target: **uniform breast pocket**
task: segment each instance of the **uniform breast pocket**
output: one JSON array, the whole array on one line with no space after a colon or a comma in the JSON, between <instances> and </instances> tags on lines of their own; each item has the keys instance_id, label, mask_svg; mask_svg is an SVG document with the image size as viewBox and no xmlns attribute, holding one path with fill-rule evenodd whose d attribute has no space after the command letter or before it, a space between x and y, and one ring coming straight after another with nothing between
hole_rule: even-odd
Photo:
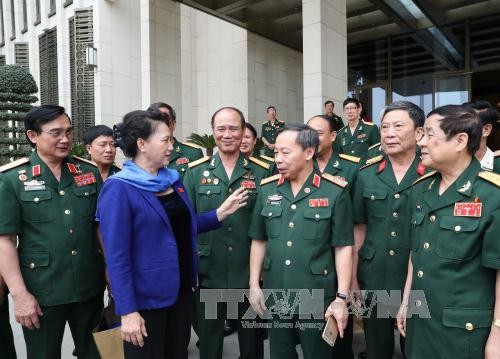
<instances>
[{"instance_id":1,"label":"uniform breast pocket","mask_svg":"<svg viewBox=\"0 0 500 359\"><path fill-rule=\"evenodd\" d=\"M75 207L75 209L79 215L86 217L90 216L94 216L96 211L97 191L95 185L86 186L82 187L74 188L73 192L77 199L77 204Z\"/></svg>"},{"instance_id":2,"label":"uniform breast pocket","mask_svg":"<svg viewBox=\"0 0 500 359\"><path fill-rule=\"evenodd\" d=\"M443 216L439 222L440 232L436 237L437 241L436 252L439 257L447 259L458 260L468 260L475 256L481 248L481 240L479 230L479 219L450 216Z\"/></svg>"},{"instance_id":3,"label":"uniform breast pocket","mask_svg":"<svg viewBox=\"0 0 500 359\"><path fill-rule=\"evenodd\" d=\"M206 211L214 209L222 203L221 198L221 188L218 186L206 185L202 185L198 187L197 198L197 206L199 211Z\"/></svg>"},{"instance_id":4,"label":"uniform breast pocket","mask_svg":"<svg viewBox=\"0 0 500 359\"><path fill-rule=\"evenodd\" d=\"M52 197L51 191L33 191L23 192L19 195L22 203L23 211L23 215L25 219L29 222L46 222L54 220L55 216L54 209L52 209L50 205Z\"/></svg>"},{"instance_id":5,"label":"uniform breast pocket","mask_svg":"<svg viewBox=\"0 0 500 359\"><path fill-rule=\"evenodd\" d=\"M263 208L260 214L261 216L265 217L265 224L267 237L270 239L274 239L278 237L280 233L281 224L282 218L282 208L275 206L268 206Z\"/></svg>"},{"instance_id":6,"label":"uniform breast pocket","mask_svg":"<svg viewBox=\"0 0 500 359\"><path fill-rule=\"evenodd\" d=\"M330 225L331 211L330 207L326 208L309 208L304 211L304 224L302 227L302 237L307 240L311 239L320 238L324 236L329 236L330 232Z\"/></svg>"},{"instance_id":7,"label":"uniform breast pocket","mask_svg":"<svg viewBox=\"0 0 500 359\"><path fill-rule=\"evenodd\" d=\"M382 190L378 189L373 189L367 188L363 190L363 197L365 200L366 208L366 212L369 218L378 219L385 218L386 214L386 202L384 201L387 197L387 191Z\"/></svg>"}]
</instances>

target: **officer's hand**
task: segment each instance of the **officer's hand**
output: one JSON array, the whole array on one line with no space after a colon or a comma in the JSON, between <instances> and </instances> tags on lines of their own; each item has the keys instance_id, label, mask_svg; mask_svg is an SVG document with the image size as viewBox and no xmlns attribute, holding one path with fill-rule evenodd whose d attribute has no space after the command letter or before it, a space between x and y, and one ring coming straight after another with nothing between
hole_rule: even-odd
<instances>
[{"instance_id":1,"label":"officer's hand","mask_svg":"<svg viewBox=\"0 0 500 359\"><path fill-rule=\"evenodd\" d=\"M403 337L407 336L406 335L406 329L407 305L405 303L401 304L401 305L396 318L398 330Z\"/></svg>"},{"instance_id":2,"label":"officer's hand","mask_svg":"<svg viewBox=\"0 0 500 359\"><path fill-rule=\"evenodd\" d=\"M246 206L248 198L248 190L242 187L232 193L221 205L216 211L219 222L221 222L231 214L240 208Z\"/></svg>"},{"instance_id":3,"label":"officer's hand","mask_svg":"<svg viewBox=\"0 0 500 359\"><path fill-rule=\"evenodd\" d=\"M488 339L486 343L485 352L485 359L499 359L500 357L500 328L494 325L492 325L490 333Z\"/></svg>"},{"instance_id":4,"label":"officer's hand","mask_svg":"<svg viewBox=\"0 0 500 359\"><path fill-rule=\"evenodd\" d=\"M336 298L328 307L325 313L325 320L328 320L329 317L333 315L337 322L340 337L343 338L344 330L347 325L348 317L347 302L340 298Z\"/></svg>"},{"instance_id":5,"label":"officer's hand","mask_svg":"<svg viewBox=\"0 0 500 359\"><path fill-rule=\"evenodd\" d=\"M254 310L260 317L264 317L264 315L267 310L266 306L265 305L265 300L263 292L260 287L253 287L249 289L249 301L251 305Z\"/></svg>"},{"instance_id":6,"label":"officer's hand","mask_svg":"<svg viewBox=\"0 0 500 359\"><path fill-rule=\"evenodd\" d=\"M40 328L39 316L44 315L37 301L33 295L26 291L26 292L16 296L12 295L14 311L15 318L17 322L29 329L36 329Z\"/></svg>"},{"instance_id":7,"label":"officer's hand","mask_svg":"<svg viewBox=\"0 0 500 359\"><path fill-rule=\"evenodd\" d=\"M121 317L122 326L121 327L121 332L123 340L133 344L133 345L143 347L144 343L144 337L148 336L146 331L145 322L141 315L137 312L133 312L128 314Z\"/></svg>"}]
</instances>

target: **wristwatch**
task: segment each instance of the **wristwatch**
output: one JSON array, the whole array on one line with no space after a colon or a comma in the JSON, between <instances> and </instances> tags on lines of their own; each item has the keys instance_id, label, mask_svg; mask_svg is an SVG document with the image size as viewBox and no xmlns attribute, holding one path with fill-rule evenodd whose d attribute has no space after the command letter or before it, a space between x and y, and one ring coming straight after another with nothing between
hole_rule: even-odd
<instances>
[{"instance_id":1,"label":"wristwatch","mask_svg":"<svg viewBox=\"0 0 500 359\"><path fill-rule=\"evenodd\" d=\"M347 301L348 297L348 294L344 294L344 293L337 292L336 295L336 297L344 300Z\"/></svg>"},{"instance_id":2,"label":"wristwatch","mask_svg":"<svg viewBox=\"0 0 500 359\"><path fill-rule=\"evenodd\" d=\"M492 325L496 326L496 327L500 328L500 319L494 319L492 323Z\"/></svg>"}]
</instances>

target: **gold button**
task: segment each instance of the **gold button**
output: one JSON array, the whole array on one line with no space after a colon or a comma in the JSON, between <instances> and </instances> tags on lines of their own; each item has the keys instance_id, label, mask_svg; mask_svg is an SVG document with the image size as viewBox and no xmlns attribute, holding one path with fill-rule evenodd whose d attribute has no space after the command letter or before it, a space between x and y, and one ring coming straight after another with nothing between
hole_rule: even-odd
<instances>
[{"instance_id":1,"label":"gold button","mask_svg":"<svg viewBox=\"0 0 500 359\"><path fill-rule=\"evenodd\" d=\"M76 254L77 256L77 251L76 250L72 250L71 253L71 255L75 256Z\"/></svg>"},{"instance_id":2,"label":"gold button","mask_svg":"<svg viewBox=\"0 0 500 359\"><path fill-rule=\"evenodd\" d=\"M272 212L269 212L268 215L270 218L272 216Z\"/></svg>"},{"instance_id":3,"label":"gold button","mask_svg":"<svg viewBox=\"0 0 500 359\"><path fill-rule=\"evenodd\" d=\"M454 227L455 232L460 232L461 230L461 226L458 225Z\"/></svg>"},{"instance_id":4,"label":"gold button","mask_svg":"<svg viewBox=\"0 0 500 359\"><path fill-rule=\"evenodd\" d=\"M390 235L392 236L390 237L396 237L397 235L398 234L394 231L391 231Z\"/></svg>"},{"instance_id":5,"label":"gold button","mask_svg":"<svg viewBox=\"0 0 500 359\"><path fill-rule=\"evenodd\" d=\"M394 196L395 199L399 199L400 198L400 194L398 193L397 192Z\"/></svg>"},{"instance_id":6,"label":"gold button","mask_svg":"<svg viewBox=\"0 0 500 359\"><path fill-rule=\"evenodd\" d=\"M307 194L311 192L309 191L311 191L309 187L306 187L304 190L304 192Z\"/></svg>"},{"instance_id":7,"label":"gold button","mask_svg":"<svg viewBox=\"0 0 500 359\"><path fill-rule=\"evenodd\" d=\"M89 192L85 192L84 194L85 196L89 196Z\"/></svg>"},{"instance_id":8,"label":"gold button","mask_svg":"<svg viewBox=\"0 0 500 359\"><path fill-rule=\"evenodd\" d=\"M185 168L181 168L181 171L184 172L185 170Z\"/></svg>"},{"instance_id":9,"label":"gold button","mask_svg":"<svg viewBox=\"0 0 500 359\"><path fill-rule=\"evenodd\" d=\"M70 229L69 232L70 234L74 234L72 233L74 232L73 229Z\"/></svg>"},{"instance_id":10,"label":"gold button","mask_svg":"<svg viewBox=\"0 0 500 359\"><path fill-rule=\"evenodd\" d=\"M64 190L60 190L59 193L61 196L65 195L65 191Z\"/></svg>"},{"instance_id":11,"label":"gold button","mask_svg":"<svg viewBox=\"0 0 500 359\"><path fill-rule=\"evenodd\" d=\"M324 269L324 275L327 275L328 273L327 269Z\"/></svg>"},{"instance_id":12,"label":"gold button","mask_svg":"<svg viewBox=\"0 0 500 359\"><path fill-rule=\"evenodd\" d=\"M29 265L30 270L31 269L35 268L35 263L31 262Z\"/></svg>"},{"instance_id":13,"label":"gold button","mask_svg":"<svg viewBox=\"0 0 500 359\"><path fill-rule=\"evenodd\" d=\"M373 196L372 194L370 197L371 200L374 200L375 198L374 194Z\"/></svg>"},{"instance_id":14,"label":"gold button","mask_svg":"<svg viewBox=\"0 0 500 359\"><path fill-rule=\"evenodd\" d=\"M294 223L292 222L290 222L289 225L290 228L294 228Z\"/></svg>"},{"instance_id":15,"label":"gold button","mask_svg":"<svg viewBox=\"0 0 500 359\"><path fill-rule=\"evenodd\" d=\"M415 305L418 307L420 307L422 304L421 300L416 300Z\"/></svg>"},{"instance_id":16,"label":"gold button","mask_svg":"<svg viewBox=\"0 0 500 359\"><path fill-rule=\"evenodd\" d=\"M465 325L465 329L468 331L473 331L474 329L474 327L472 323L466 323Z\"/></svg>"},{"instance_id":17,"label":"gold button","mask_svg":"<svg viewBox=\"0 0 500 359\"><path fill-rule=\"evenodd\" d=\"M389 253L390 256L394 256L395 255L395 251L394 250L390 250Z\"/></svg>"},{"instance_id":18,"label":"gold button","mask_svg":"<svg viewBox=\"0 0 500 359\"><path fill-rule=\"evenodd\" d=\"M290 247L291 247L293 243L291 242L293 241L287 241L287 246Z\"/></svg>"},{"instance_id":19,"label":"gold button","mask_svg":"<svg viewBox=\"0 0 500 359\"><path fill-rule=\"evenodd\" d=\"M232 232L233 228L231 227L229 227L227 228L228 232Z\"/></svg>"},{"instance_id":20,"label":"gold button","mask_svg":"<svg viewBox=\"0 0 500 359\"><path fill-rule=\"evenodd\" d=\"M317 219L321 218L320 217L320 216L317 212L315 215L316 220Z\"/></svg>"},{"instance_id":21,"label":"gold button","mask_svg":"<svg viewBox=\"0 0 500 359\"><path fill-rule=\"evenodd\" d=\"M418 271L417 274L418 277L421 278L423 277L423 271Z\"/></svg>"},{"instance_id":22,"label":"gold button","mask_svg":"<svg viewBox=\"0 0 500 359\"><path fill-rule=\"evenodd\" d=\"M425 242L423 245L424 249L429 249L430 246L429 243Z\"/></svg>"},{"instance_id":23,"label":"gold button","mask_svg":"<svg viewBox=\"0 0 500 359\"><path fill-rule=\"evenodd\" d=\"M37 197L36 197L32 200L35 202L39 202L40 199Z\"/></svg>"},{"instance_id":24,"label":"gold button","mask_svg":"<svg viewBox=\"0 0 500 359\"><path fill-rule=\"evenodd\" d=\"M397 218L398 216L398 212L393 212L393 214L392 214L394 218Z\"/></svg>"},{"instance_id":25,"label":"gold button","mask_svg":"<svg viewBox=\"0 0 500 359\"><path fill-rule=\"evenodd\" d=\"M229 251L232 251L233 249L232 245L231 247L230 245L228 248Z\"/></svg>"},{"instance_id":26,"label":"gold button","mask_svg":"<svg viewBox=\"0 0 500 359\"><path fill-rule=\"evenodd\" d=\"M209 190L207 190L207 195L210 195L211 193L211 191Z\"/></svg>"},{"instance_id":27,"label":"gold button","mask_svg":"<svg viewBox=\"0 0 500 359\"><path fill-rule=\"evenodd\" d=\"M292 210L295 210L297 208L296 204L292 204L291 207Z\"/></svg>"},{"instance_id":28,"label":"gold button","mask_svg":"<svg viewBox=\"0 0 500 359\"><path fill-rule=\"evenodd\" d=\"M431 215L429 218L429 219L431 222L435 222L436 218L436 216L435 215Z\"/></svg>"},{"instance_id":29,"label":"gold button","mask_svg":"<svg viewBox=\"0 0 500 359\"><path fill-rule=\"evenodd\" d=\"M285 265L289 266L291 263L291 261L287 259L285 262Z\"/></svg>"},{"instance_id":30,"label":"gold button","mask_svg":"<svg viewBox=\"0 0 500 359\"><path fill-rule=\"evenodd\" d=\"M72 212L71 211L67 209L63 212L67 215L68 215Z\"/></svg>"}]
</instances>

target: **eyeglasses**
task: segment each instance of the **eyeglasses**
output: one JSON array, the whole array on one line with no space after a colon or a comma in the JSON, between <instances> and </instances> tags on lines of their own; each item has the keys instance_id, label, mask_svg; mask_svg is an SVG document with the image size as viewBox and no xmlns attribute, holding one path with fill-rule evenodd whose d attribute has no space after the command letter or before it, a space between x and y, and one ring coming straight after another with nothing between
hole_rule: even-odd
<instances>
[{"instance_id":1,"label":"eyeglasses","mask_svg":"<svg viewBox=\"0 0 500 359\"><path fill-rule=\"evenodd\" d=\"M353 111L359 108L357 107L344 107L344 111L346 112L351 111Z\"/></svg>"},{"instance_id":2,"label":"eyeglasses","mask_svg":"<svg viewBox=\"0 0 500 359\"><path fill-rule=\"evenodd\" d=\"M54 138L61 138L65 137L70 138L73 136L73 129L72 127L66 130L54 129L47 131L40 130L40 132L46 133L53 137Z\"/></svg>"}]
</instances>

